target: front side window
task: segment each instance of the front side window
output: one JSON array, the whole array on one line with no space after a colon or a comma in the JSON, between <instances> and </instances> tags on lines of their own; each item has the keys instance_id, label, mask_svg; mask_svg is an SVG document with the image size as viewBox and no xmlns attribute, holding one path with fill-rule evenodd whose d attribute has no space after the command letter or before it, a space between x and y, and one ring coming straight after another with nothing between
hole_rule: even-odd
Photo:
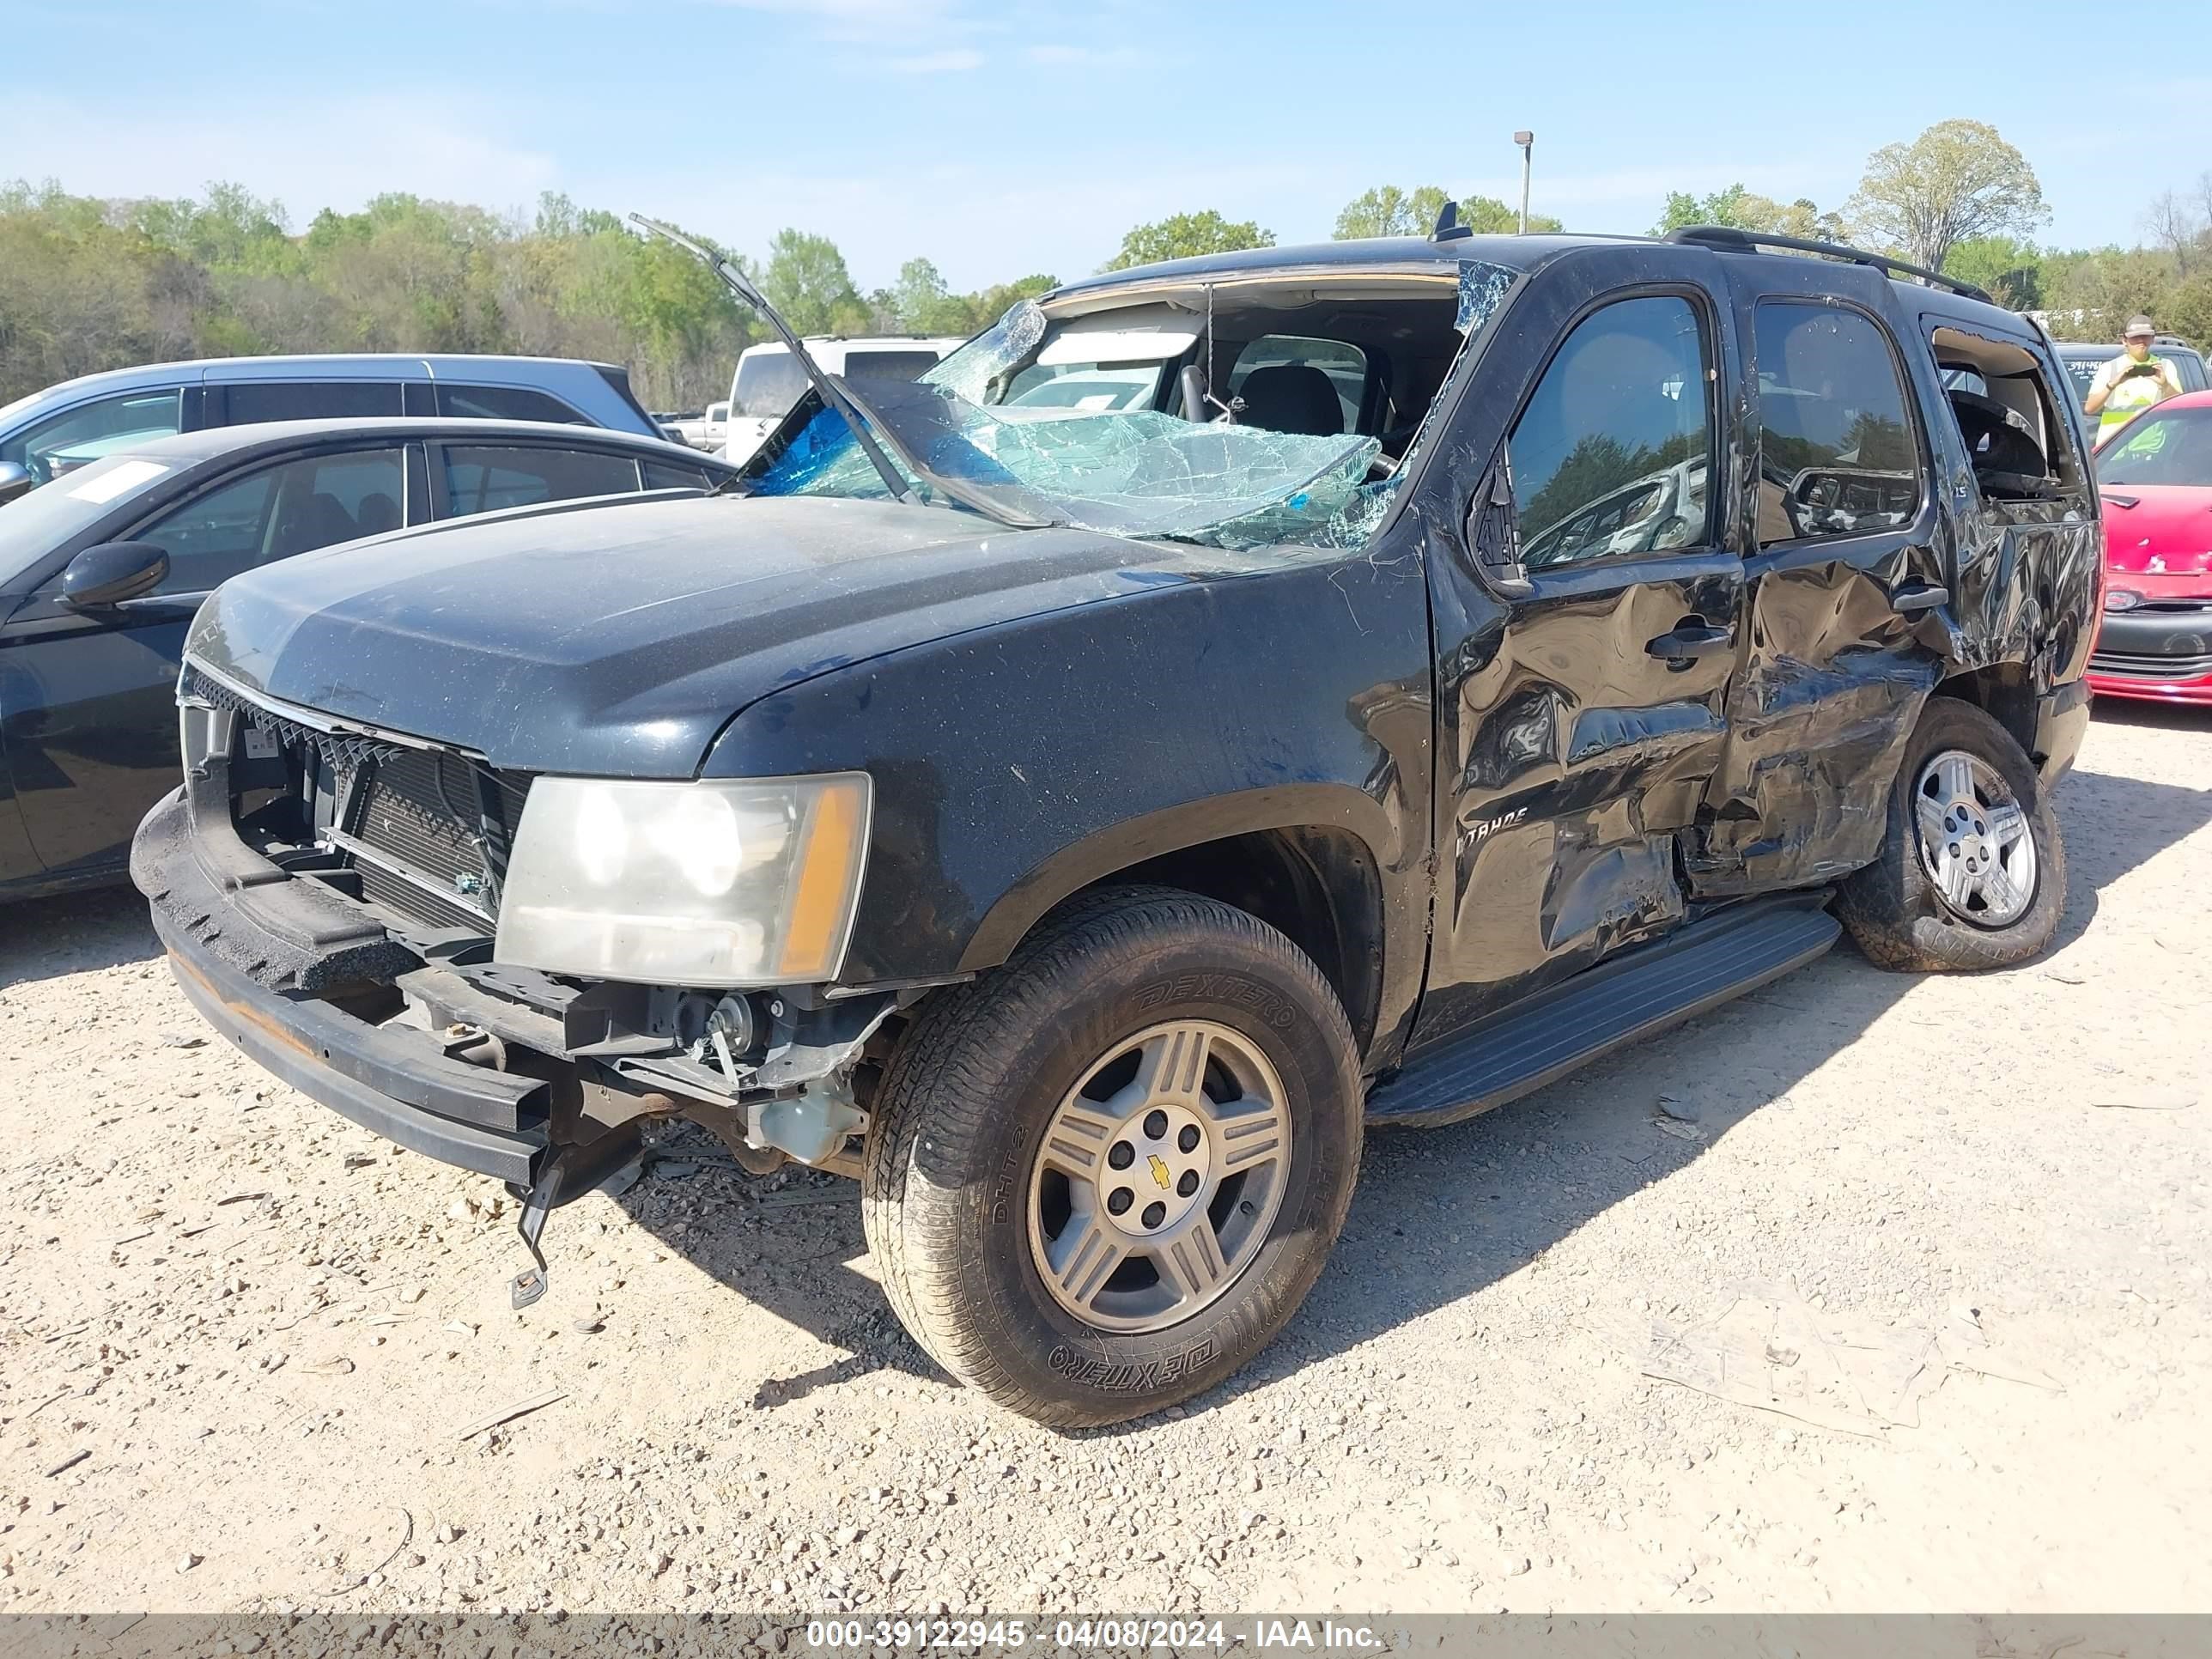
<instances>
[{"instance_id":1,"label":"front side window","mask_svg":"<svg viewBox=\"0 0 2212 1659\"><path fill-rule=\"evenodd\" d=\"M1858 535L1903 527L1916 518L1923 492L1918 451L1894 354L1886 331L1864 313L1830 305L1762 300L1754 311L1754 343L1762 434L1757 530L1761 544Z\"/></svg>"},{"instance_id":2,"label":"front side window","mask_svg":"<svg viewBox=\"0 0 2212 1659\"><path fill-rule=\"evenodd\" d=\"M396 382L359 380L274 380L233 383L225 387L225 416L228 425L240 425L285 421L398 416L403 413L401 386Z\"/></svg>"},{"instance_id":3,"label":"front side window","mask_svg":"<svg viewBox=\"0 0 2212 1659\"><path fill-rule=\"evenodd\" d=\"M1702 545L1710 541L1710 475L1713 432L1705 335L1697 308L1680 295L1656 295L1615 301L1588 317L1568 335L1511 431L1508 447L1524 564L1534 569Z\"/></svg>"},{"instance_id":4,"label":"front side window","mask_svg":"<svg viewBox=\"0 0 2212 1659\"><path fill-rule=\"evenodd\" d=\"M458 517L548 501L635 492L640 488L638 461L628 455L544 447L448 446L444 451L447 499L447 516Z\"/></svg>"},{"instance_id":5,"label":"front side window","mask_svg":"<svg viewBox=\"0 0 2212 1659\"><path fill-rule=\"evenodd\" d=\"M175 434L180 429L180 390L171 387L124 394L76 406L39 421L0 442L0 460L22 464L40 484L108 455L151 439Z\"/></svg>"},{"instance_id":6,"label":"front side window","mask_svg":"<svg viewBox=\"0 0 2212 1659\"><path fill-rule=\"evenodd\" d=\"M170 573L157 591L165 594L205 592L245 570L304 552L400 527L404 522L405 485L403 451L392 448L314 457L262 468L216 487L132 532L130 538L159 544L170 556Z\"/></svg>"}]
</instances>

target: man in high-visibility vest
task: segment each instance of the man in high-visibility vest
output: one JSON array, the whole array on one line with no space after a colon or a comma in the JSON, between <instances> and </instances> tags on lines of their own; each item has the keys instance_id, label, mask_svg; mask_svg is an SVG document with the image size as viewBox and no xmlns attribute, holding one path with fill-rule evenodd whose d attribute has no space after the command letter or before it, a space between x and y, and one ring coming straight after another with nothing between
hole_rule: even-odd
<instances>
[{"instance_id":1,"label":"man in high-visibility vest","mask_svg":"<svg viewBox=\"0 0 2212 1659\"><path fill-rule=\"evenodd\" d=\"M2084 403L2085 414L2101 416L2096 438L2100 444L2142 411L2184 391L2172 364L2151 354L2155 331L2149 317L2139 314L2128 320L2124 335L2124 352L2099 368Z\"/></svg>"}]
</instances>

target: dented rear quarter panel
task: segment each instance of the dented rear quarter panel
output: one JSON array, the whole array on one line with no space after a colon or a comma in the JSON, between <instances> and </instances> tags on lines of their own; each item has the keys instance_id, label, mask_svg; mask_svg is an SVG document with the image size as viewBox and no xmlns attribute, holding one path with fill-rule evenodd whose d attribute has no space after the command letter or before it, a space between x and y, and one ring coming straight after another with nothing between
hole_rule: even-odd
<instances>
[{"instance_id":1,"label":"dented rear quarter panel","mask_svg":"<svg viewBox=\"0 0 2212 1659\"><path fill-rule=\"evenodd\" d=\"M1921 310L1917 332L1923 344L1938 325L1989 336L2027 349L2044 368L2070 447L2074 488L2060 501L1989 504L1981 499L1957 428L1946 422L1939 456L1940 485L1948 494L1954 528L1953 603L1946 616L1951 629L1945 645L1947 666L1955 673L2011 664L2019 666L2022 696L2039 699L2085 675L2099 621L2104 568L2103 502L2096 489L2086 423L2049 338L2018 318L1962 302Z\"/></svg>"},{"instance_id":2,"label":"dented rear quarter panel","mask_svg":"<svg viewBox=\"0 0 2212 1659\"><path fill-rule=\"evenodd\" d=\"M1900 288L1871 270L1812 260L1736 261L1731 273L1742 338L1755 341L1749 311L1762 298L1849 305L1879 319L1893 336L1909 392L1926 482L1916 520L1900 531L1762 549L1746 537L1747 599L1742 655L1730 694L1729 757L1711 790L1710 822L1687 861L1694 893L1727 897L1836 879L1869 863L1880 850L1888 794L1922 707L1947 681L1960 683L2010 729L2035 761L2036 700L2083 673L2094 632L2101 538L2083 431L2062 365L2028 324L1990 307L1931 291L1925 304L1907 302ZM1939 375L1929 338L1939 325L2027 349L2044 368L2074 484L2063 501L2002 502L1983 498ZM1950 602L1916 617L1899 614L1888 597L1901 585L1920 580L1945 587ZM1749 347L1741 394L1747 421L1759 422L1756 345Z\"/></svg>"}]
</instances>

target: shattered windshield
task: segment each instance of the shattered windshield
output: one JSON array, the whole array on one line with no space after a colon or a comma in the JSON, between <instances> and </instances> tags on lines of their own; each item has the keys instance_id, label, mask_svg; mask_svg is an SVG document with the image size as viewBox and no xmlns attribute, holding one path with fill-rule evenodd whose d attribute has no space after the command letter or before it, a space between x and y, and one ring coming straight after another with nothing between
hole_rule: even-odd
<instances>
[{"instance_id":1,"label":"shattered windshield","mask_svg":"<svg viewBox=\"0 0 2212 1659\"><path fill-rule=\"evenodd\" d=\"M1051 362L1038 372L1054 325L1035 302L1023 301L994 326L910 384L868 383L856 391L868 416L914 465L893 464L914 495L927 502L945 497L919 470L986 499L992 507L1033 522L1070 525L1128 537L1185 539L1237 550L1279 544L1356 548L1379 526L1435 407L1434 389L1386 456L1381 432L1279 430L1261 423L1263 411L1232 394L1226 409L1209 398L1209 420L1194 421L1160 405L1179 406L1173 362ZM753 482L753 494L884 498L890 489L836 412L818 409ZM1431 308L1439 337L1454 345L1476 336L1498 309L1515 273L1472 260L1462 264L1457 295L1404 302Z\"/></svg>"}]
</instances>

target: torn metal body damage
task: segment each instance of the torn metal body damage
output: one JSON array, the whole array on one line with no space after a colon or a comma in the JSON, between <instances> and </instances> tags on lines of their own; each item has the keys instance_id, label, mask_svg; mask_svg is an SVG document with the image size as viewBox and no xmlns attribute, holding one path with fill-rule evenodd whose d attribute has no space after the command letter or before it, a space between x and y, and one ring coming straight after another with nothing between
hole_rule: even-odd
<instances>
[{"instance_id":1,"label":"torn metal body damage","mask_svg":"<svg viewBox=\"0 0 2212 1659\"><path fill-rule=\"evenodd\" d=\"M649 1118L693 1115L721 1133L734 1121L752 1148L829 1163L866 1121L853 1100L849 1079L865 1046L899 1004L888 991L802 1006L797 998L731 999L665 987L576 981L491 962L490 941L453 906L418 888L372 889L367 882L386 842L373 793L380 768L422 751L377 731L295 718L307 713L227 688L200 667L185 679L187 785L155 810L135 842L133 871L187 993L211 1022L288 1081L407 1146L528 1188L567 1150L586 1151ZM436 862L435 822L410 823L398 846L421 866ZM334 821L356 826L341 848L326 833ZM471 834L459 809L449 825L463 841Z\"/></svg>"},{"instance_id":2,"label":"torn metal body damage","mask_svg":"<svg viewBox=\"0 0 2212 1659\"><path fill-rule=\"evenodd\" d=\"M1266 252L1078 283L1009 316L911 386L853 388L891 458L870 459L848 418L802 398L728 497L508 516L255 571L210 601L189 641L187 787L147 820L132 864L195 1002L261 1063L404 1144L524 1185L574 1182L648 1115L690 1115L756 1168L787 1156L849 1171L876 1063L917 1000L1000 967L1055 906L1111 879L1178 884L1232 902L1289 934L1342 1000L1368 1079L1403 1080L1430 1048L1521 1013L1593 968L1625 983L1662 945L1726 989L1728 934L1769 900L1790 911L1769 944L1772 972L1827 947L1825 888L1875 858L1900 754L1929 697L1966 696L2012 731L2051 781L2078 742L2101 550L2071 404L2051 405L2039 430L2051 472L2007 485L1954 419L1929 341L1977 338L1989 374L2052 373L2046 342L1996 312L1832 260L1747 258L1695 245L1539 238ZM864 878L839 887L846 942L804 977L596 978L501 959L497 921L520 818L566 786L612 779L665 789L862 777Z\"/></svg>"},{"instance_id":3,"label":"torn metal body damage","mask_svg":"<svg viewBox=\"0 0 2212 1659\"><path fill-rule=\"evenodd\" d=\"M1612 250L1533 283L1470 353L1463 402L1430 477L1449 477L1449 489L1424 499L1437 663L1440 876L1432 961L1415 1047L1451 1034L1628 947L1664 933L1702 905L1838 880L1876 855L1900 754L1929 696L1965 696L1997 715L2051 777L2069 762L2087 707L2075 696L2095 612L2100 532L2077 422L2063 399L2043 410L2049 475L2023 500L1989 484L1986 454L1969 450L1927 342L1968 325L2005 340L2008 366L2054 374L2031 327L1975 304L1827 260L1744 260L1649 247ZM1589 506L1560 509L1542 537L1515 546L1512 524L1465 505L1516 493L1524 526L1531 514L1523 453L1542 449L1545 380L1571 375L1575 331L1608 305L1694 288L1711 295L1699 356L1711 386L1709 538L1635 560L1547 566L1540 555L1594 514ZM1805 437L1807 389L1836 391L1802 366L1854 330L1859 343L1887 337L1893 381L1884 388L1878 359L1852 387L1826 455ZM1680 490L1656 459L1581 483L1578 501L1634 503L1595 526L1616 549ZM1580 394L1599 403L1619 391L1600 380Z\"/></svg>"}]
</instances>

